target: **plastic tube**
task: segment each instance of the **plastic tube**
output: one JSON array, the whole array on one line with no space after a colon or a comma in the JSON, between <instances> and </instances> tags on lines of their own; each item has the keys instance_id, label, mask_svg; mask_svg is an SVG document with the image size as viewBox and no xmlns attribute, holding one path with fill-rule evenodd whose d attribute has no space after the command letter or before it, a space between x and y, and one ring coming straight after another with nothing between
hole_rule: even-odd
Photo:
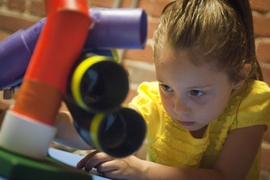
<instances>
[{"instance_id":1,"label":"plastic tube","mask_svg":"<svg viewBox=\"0 0 270 180\"><path fill-rule=\"evenodd\" d=\"M121 107L116 111L108 113L94 113L88 112L81 108L75 104L69 99L65 99L65 102L68 108L71 113L74 120L74 125L83 140L89 145L107 153L108 154L115 157L124 157L129 155L133 153L138 150L142 143L145 137L146 131L146 126L144 120L140 114L134 110L129 108Z\"/></svg>"},{"instance_id":2,"label":"plastic tube","mask_svg":"<svg viewBox=\"0 0 270 180\"><path fill-rule=\"evenodd\" d=\"M31 157L39 159L45 158L46 154L40 154L40 147L43 147L43 153L47 150L48 146L43 143L51 141L55 131L54 123L56 115L61 103L66 87L66 80L70 70L80 53L86 38L90 24L90 19L87 5L84 0L60 0L56 1L52 0L47 0L46 3L49 13L44 27L39 38L30 62L27 69L25 76L13 108L8 113L3 122L0 133L0 146L11 151ZM25 137L24 147L29 149L20 153L21 145L17 140L18 136ZM34 144L30 136L34 137L43 130L42 136L38 136ZM29 131L29 127L33 127L33 131ZM18 130L11 127L18 127L21 129ZM10 121L15 122L10 126ZM73 32L74 36L70 36ZM9 129L12 129L11 134ZM29 136L29 143L27 140ZM31 132L37 132L32 134Z\"/></svg>"},{"instance_id":3,"label":"plastic tube","mask_svg":"<svg viewBox=\"0 0 270 180\"><path fill-rule=\"evenodd\" d=\"M90 9L90 13L93 20L92 27L88 36L86 40L85 47L90 47L113 48L119 48L126 49L130 48L133 49L142 48L145 46L147 30L147 18L145 12L141 9L121 8L123 9L92 8L94 9Z\"/></svg>"},{"instance_id":4,"label":"plastic tube","mask_svg":"<svg viewBox=\"0 0 270 180\"><path fill-rule=\"evenodd\" d=\"M84 49L90 49L94 47L102 48L141 49L145 46L147 30L147 16L143 9L120 9L90 8L88 13L92 17L92 21L91 27L88 31L88 35L85 39ZM25 30L20 30L16 32L0 42L0 90L6 87L12 87L19 86L22 81L25 72L27 68L37 42L44 25L48 18L45 18ZM80 36L81 32L77 34L73 31L69 31L68 33L69 38ZM64 46L60 42L56 42L55 47ZM63 30L57 35L60 36L67 30L62 29ZM47 72L43 76L48 76L51 74Z\"/></svg>"}]
</instances>

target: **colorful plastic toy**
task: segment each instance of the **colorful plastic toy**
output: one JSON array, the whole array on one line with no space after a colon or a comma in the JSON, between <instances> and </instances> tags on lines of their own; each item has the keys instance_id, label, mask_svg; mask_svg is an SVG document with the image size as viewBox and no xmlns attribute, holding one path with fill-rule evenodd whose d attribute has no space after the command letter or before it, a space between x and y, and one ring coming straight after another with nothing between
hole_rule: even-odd
<instances>
[{"instance_id":1,"label":"colorful plastic toy","mask_svg":"<svg viewBox=\"0 0 270 180\"><path fill-rule=\"evenodd\" d=\"M89 144L116 157L126 156L138 149L144 138L146 129L142 118L138 113L121 105L128 91L128 79L124 69L117 62L116 48L143 48L146 40L146 15L142 9L88 9L87 5L85 0L45 0L48 13L47 17L26 30L21 30L15 33L0 43L0 89L19 87L20 89L16 102L12 108L7 111L0 133L0 175L12 179L23 179L27 178L36 179L59 179L59 177L66 179L91 179L89 175L56 162L47 156L47 151L56 131L54 124L56 115L62 101L65 101L75 121L74 125L83 139Z\"/></svg>"}]
</instances>

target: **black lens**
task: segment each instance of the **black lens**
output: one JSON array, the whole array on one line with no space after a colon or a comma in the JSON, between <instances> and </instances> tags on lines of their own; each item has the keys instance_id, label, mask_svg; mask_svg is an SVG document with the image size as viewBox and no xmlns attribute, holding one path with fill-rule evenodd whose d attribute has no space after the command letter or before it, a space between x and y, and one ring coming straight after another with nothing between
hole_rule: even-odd
<instances>
[{"instance_id":1,"label":"black lens","mask_svg":"<svg viewBox=\"0 0 270 180\"><path fill-rule=\"evenodd\" d=\"M138 150L142 143L145 137L146 129L145 123L141 115L135 111L131 109L127 108L122 108L118 111L107 115L102 122L98 134L98 140L103 151L115 157L124 157L129 155L133 153Z\"/></svg>"},{"instance_id":2,"label":"black lens","mask_svg":"<svg viewBox=\"0 0 270 180\"><path fill-rule=\"evenodd\" d=\"M82 98L84 102L92 111L103 112L107 112L112 111L118 108L125 99L127 95L129 87L128 77L125 70L122 66L117 63L113 61L102 61L93 65L87 70L83 76L80 89Z\"/></svg>"}]
</instances>

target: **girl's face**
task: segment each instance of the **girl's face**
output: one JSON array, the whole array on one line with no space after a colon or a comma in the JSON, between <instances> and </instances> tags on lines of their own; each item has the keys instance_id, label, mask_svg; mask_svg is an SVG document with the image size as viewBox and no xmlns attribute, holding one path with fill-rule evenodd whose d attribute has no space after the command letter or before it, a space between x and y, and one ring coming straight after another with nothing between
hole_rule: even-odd
<instances>
[{"instance_id":1,"label":"girl's face","mask_svg":"<svg viewBox=\"0 0 270 180\"><path fill-rule=\"evenodd\" d=\"M160 85L159 89L162 102L165 109L172 119L180 123L185 128L190 131L195 131L201 129L211 122L221 114L227 105L232 91L235 85L235 83L229 81L228 76L222 72L216 72L210 69L208 65L196 66L192 64L186 51L181 51L176 54L169 50L169 48L164 48L161 59L155 60L156 76Z\"/></svg>"}]
</instances>

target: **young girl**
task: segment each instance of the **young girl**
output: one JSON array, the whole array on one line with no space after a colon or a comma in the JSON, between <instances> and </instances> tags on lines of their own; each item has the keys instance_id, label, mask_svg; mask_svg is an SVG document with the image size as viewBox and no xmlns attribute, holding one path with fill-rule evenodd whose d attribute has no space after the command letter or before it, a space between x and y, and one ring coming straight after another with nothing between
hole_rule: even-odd
<instances>
[{"instance_id":1,"label":"young girl","mask_svg":"<svg viewBox=\"0 0 270 180\"><path fill-rule=\"evenodd\" d=\"M118 159L109 156L102 152L95 152L88 155L78 163L77 167L88 171L96 166L98 172L109 178L118 179L206 179L227 179L232 180L249 179L253 180L259 179L260 165L260 146L263 135L267 128L270 114L270 90L267 84L263 82L260 70L256 59L253 35L252 18L248 0L177 0L166 6L161 17L159 25L155 34L154 55L157 82L143 83L138 90L138 96L129 104L144 116L148 128L147 137L148 142L147 149L147 162L134 156Z\"/></svg>"}]
</instances>

